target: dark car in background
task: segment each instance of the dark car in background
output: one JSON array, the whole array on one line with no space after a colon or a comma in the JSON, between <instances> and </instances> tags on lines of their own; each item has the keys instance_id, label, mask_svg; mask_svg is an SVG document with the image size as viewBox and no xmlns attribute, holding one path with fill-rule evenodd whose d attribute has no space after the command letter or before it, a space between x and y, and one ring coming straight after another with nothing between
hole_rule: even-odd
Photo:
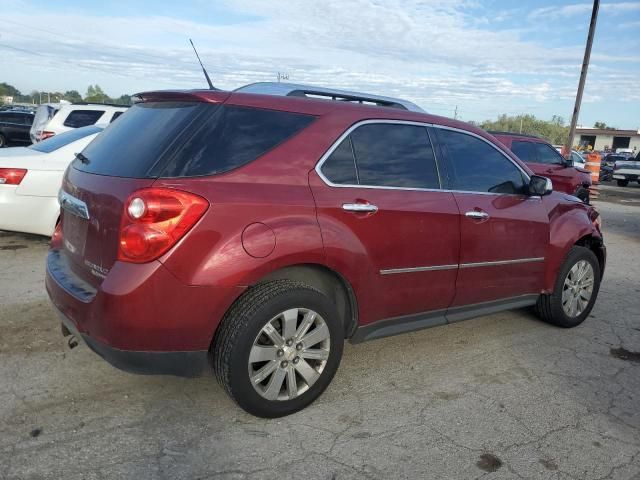
<instances>
[{"instance_id":1,"label":"dark car in background","mask_svg":"<svg viewBox=\"0 0 640 480\"><path fill-rule=\"evenodd\" d=\"M536 136L516 133L491 131L491 134L506 146L536 174L548 177L552 180L555 189L577 197L585 203L589 204L589 188L592 183L589 171L573 165L572 161L565 160L561 154L549 143L543 139Z\"/></svg>"},{"instance_id":2,"label":"dark car in background","mask_svg":"<svg viewBox=\"0 0 640 480\"><path fill-rule=\"evenodd\" d=\"M0 147L5 147L12 143L31 144L29 133L34 119L34 114L26 111L13 111L0 111Z\"/></svg>"}]
</instances>

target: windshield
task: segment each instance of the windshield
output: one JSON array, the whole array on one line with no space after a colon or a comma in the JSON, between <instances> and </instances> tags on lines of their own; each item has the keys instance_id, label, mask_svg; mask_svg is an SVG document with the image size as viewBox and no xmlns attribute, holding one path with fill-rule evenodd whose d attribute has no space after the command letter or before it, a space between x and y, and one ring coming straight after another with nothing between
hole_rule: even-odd
<instances>
[{"instance_id":1,"label":"windshield","mask_svg":"<svg viewBox=\"0 0 640 480\"><path fill-rule=\"evenodd\" d=\"M92 126L84 127L76 129L56 135L39 143L31 145L27 148L44 153L50 153L71 143L88 136L102 131L104 127L93 125Z\"/></svg>"}]
</instances>

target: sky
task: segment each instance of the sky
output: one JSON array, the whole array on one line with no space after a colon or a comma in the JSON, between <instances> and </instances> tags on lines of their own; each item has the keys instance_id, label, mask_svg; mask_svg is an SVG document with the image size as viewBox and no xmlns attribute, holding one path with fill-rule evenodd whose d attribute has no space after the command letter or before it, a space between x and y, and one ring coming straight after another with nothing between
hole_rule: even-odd
<instances>
[{"instance_id":1,"label":"sky","mask_svg":"<svg viewBox=\"0 0 640 480\"><path fill-rule=\"evenodd\" d=\"M291 82L329 86L409 99L433 114L479 121L507 114L531 113L546 120L557 114L569 122L577 88L592 7L592 2L539 0L184 0L180 2L161 0L90 2L75 0L0 0L0 82L8 82L27 94L32 90L64 91L74 89L84 94L89 84L98 84L112 97L153 89L202 88L207 86L187 39L192 37L215 85L226 90L257 81L276 81L277 72L287 73ZM585 127L599 120L617 128L640 129L640 1L602 1L579 123Z\"/></svg>"}]
</instances>

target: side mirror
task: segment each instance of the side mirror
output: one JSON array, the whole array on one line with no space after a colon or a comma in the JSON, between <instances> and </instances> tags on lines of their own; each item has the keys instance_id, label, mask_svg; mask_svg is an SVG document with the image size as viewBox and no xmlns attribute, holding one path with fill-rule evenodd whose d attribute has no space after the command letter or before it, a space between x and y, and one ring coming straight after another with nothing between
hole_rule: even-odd
<instances>
[{"instance_id":1,"label":"side mirror","mask_svg":"<svg viewBox=\"0 0 640 480\"><path fill-rule=\"evenodd\" d=\"M536 175L532 175L530 179L529 188L529 194L535 196L542 196L550 194L553 190L552 181L548 178Z\"/></svg>"}]
</instances>

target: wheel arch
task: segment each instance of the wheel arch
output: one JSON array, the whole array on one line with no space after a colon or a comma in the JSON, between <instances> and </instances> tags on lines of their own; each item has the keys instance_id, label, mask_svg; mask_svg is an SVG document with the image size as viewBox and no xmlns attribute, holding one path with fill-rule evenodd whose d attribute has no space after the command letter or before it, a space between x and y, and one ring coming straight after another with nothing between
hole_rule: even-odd
<instances>
[{"instance_id":1,"label":"wheel arch","mask_svg":"<svg viewBox=\"0 0 640 480\"><path fill-rule=\"evenodd\" d=\"M357 300L353 289L347 280L339 273L321 264L306 263L286 266L282 267L267 274L251 285L253 286L275 280L288 279L302 282L319 290L324 294L336 305L344 327L344 338L350 337L356 329L358 322L358 313Z\"/></svg>"},{"instance_id":2,"label":"wheel arch","mask_svg":"<svg viewBox=\"0 0 640 480\"><path fill-rule=\"evenodd\" d=\"M595 235L589 234L590 235L585 235L576 241L574 245L583 247L587 248L593 252L598 260L598 262L600 269L600 275L601 279L603 278L606 260L606 255L605 251L603 247L603 240Z\"/></svg>"}]
</instances>

